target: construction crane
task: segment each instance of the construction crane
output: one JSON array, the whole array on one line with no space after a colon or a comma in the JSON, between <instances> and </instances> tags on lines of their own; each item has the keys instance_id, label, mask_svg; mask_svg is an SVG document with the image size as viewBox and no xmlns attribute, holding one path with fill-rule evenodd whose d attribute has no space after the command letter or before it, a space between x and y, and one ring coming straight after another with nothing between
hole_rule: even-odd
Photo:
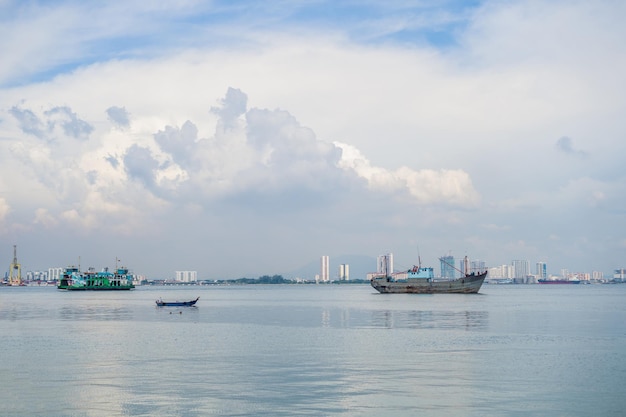
<instances>
[{"instance_id":1,"label":"construction crane","mask_svg":"<svg viewBox=\"0 0 626 417\"><path fill-rule=\"evenodd\" d=\"M21 272L21 266L17 260L16 249L16 245L14 245L14 257L10 267L9 285L14 286L18 286L22 285Z\"/></svg>"}]
</instances>

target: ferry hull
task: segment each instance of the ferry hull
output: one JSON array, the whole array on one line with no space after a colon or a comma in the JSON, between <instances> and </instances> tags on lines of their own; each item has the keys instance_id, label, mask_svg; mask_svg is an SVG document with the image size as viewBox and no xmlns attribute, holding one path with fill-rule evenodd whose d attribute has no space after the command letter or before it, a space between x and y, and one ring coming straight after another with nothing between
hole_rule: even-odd
<instances>
[{"instance_id":1,"label":"ferry hull","mask_svg":"<svg viewBox=\"0 0 626 417\"><path fill-rule=\"evenodd\" d=\"M70 286L66 287L58 287L58 289L64 289L70 291L117 291L130 290L136 287L132 285L130 286L90 286L74 287Z\"/></svg>"},{"instance_id":2,"label":"ferry hull","mask_svg":"<svg viewBox=\"0 0 626 417\"><path fill-rule=\"evenodd\" d=\"M445 281L438 281L423 279L410 279L396 281L383 277L375 278L371 280L372 287L381 293L401 293L424 294L437 294L452 293L465 294L478 293L486 277L487 272L475 275L469 275L455 280Z\"/></svg>"}]
</instances>

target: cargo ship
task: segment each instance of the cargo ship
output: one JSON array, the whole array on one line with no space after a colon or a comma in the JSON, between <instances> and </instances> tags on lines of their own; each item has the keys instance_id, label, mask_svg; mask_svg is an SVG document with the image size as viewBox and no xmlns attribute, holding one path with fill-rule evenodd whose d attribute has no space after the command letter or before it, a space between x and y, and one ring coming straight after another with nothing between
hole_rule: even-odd
<instances>
[{"instance_id":1,"label":"cargo ship","mask_svg":"<svg viewBox=\"0 0 626 417\"><path fill-rule=\"evenodd\" d=\"M420 265L414 267L406 272L406 278L395 278L387 274L372 278L370 282L372 287L381 293L412 293L419 294L468 293L478 293L487 275L487 271L467 273L463 272L463 276L456 279L435 278L433 268L431 267L421 267L421 262ZM465 259L465 271L469 271L467 256ZM451 265L454 269L458 269Z\"/></svg>"},{"instance_id":2,"label":"cargo ship","mask_svg":"<svg viewBox=\"0 0 626 417\"><path fill-rule=\"evenodd\" d=\"M575 280L559 279L555 280L543 279L539 279L538 282L540 284L580 284L580 280Z\"/></svg>"},{"instance_id":3,"label":"cargo ship","mask_svg":"<svg viewBox=\"0 0 626 417\"><path fill-rule=\"evenodd\" d=\"M116 267L113 273L106 268L99 272L94 271L92 267L87 272L80 272L80 268L72 266L64 269L64 271L57 287L59 289L72 291L89 290L129 290L135 288L133 281L133 276L126 267Z\"/></svg>"}]
</instances>

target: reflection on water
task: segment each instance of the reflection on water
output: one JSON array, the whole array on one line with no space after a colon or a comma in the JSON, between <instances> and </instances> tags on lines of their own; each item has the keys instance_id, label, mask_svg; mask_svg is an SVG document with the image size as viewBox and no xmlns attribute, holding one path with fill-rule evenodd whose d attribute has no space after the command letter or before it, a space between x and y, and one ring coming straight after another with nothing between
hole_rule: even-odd
<instances>
[{"instance_id":1,"label":"reflection on water","mask_svg":"<svg viewBox=\"0 0 626 417\"><path fill-rule=\"evenodd\" d=\"M322 327L330 327L331 322L330 319L331 315L330 310L326 309L323 309L322 312L322 318L321 323Z\"/></svg>"},{"instance_id":2,"label":"reflection on water","mask_svg":"<svg viewBox=\"0 0 626 417\"><path fill-rule=\"evenodd\" d=\"M350 309L336 309L322 308L319 325L328 328L375 328L400 329L404 328L417 329L477 330L486 330L489 326L489 313L485 311L448 311L426 310L372 310ZM307 316L303 314L299 324L303 325L309 322L308 318L316 313L314 308ZM309 324L315 327L315 321Z\"/></svg>"},{"instance_id":3,"label":"reflection on water","mask_svg":"<svg viewBox=\"0 0 626 417\"><path fill-rule=\"evenodd\" d=\"M105 304L96 304L94 305L76 305L64 306L59 309L59 317L61 320L78 321L122 321L131 320L133 316L132 312L129 308L122 306L113 306Z\"/></svg>"},{"instance_id":4,"label":"reflection on water","mask_svg":"<svg viewBox=\"0 0 626 417\"><path fill-rule=\"evenodd\" d=\"M485 311L428 311L414 310L406 311L383 310L377 310L372 312L372 327L397 328L436 329L447 329L484 330L488 328L488 323L489 313Z\"/></svg>"}]
</instances>

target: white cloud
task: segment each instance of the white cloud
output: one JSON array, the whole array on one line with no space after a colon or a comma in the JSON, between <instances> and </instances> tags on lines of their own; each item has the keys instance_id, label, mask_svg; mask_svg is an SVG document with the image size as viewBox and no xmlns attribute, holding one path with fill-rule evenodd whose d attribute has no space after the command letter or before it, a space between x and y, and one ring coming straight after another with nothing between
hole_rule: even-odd
<instances>
[{"instance_id":1,"label":"white cloud","mask_svg":"<svg viewBox=\"0 0 626 417\"><path fill-rule=\"evenodd\" d=\"M20 125L23 132L31 134L37 137L42 137L44 134L45 126L35 113L29 110L23 110L14 105L9 111L10 114L13 115Z\"/></svg>"},{"instance_id":2,"label":"white cloud","mask_svg":"<svg viewBox=\"0 0 626 417\"><path fill-rule=\"evenodd\" d=\"M11 210L11 209L5 198L0 198L0 222L3 223L5 219Z\"/></svg>"},{"instance_id":3,"label":"white cloud","mask_svg":"<svg viewBox=\"0 0 626 417\"><path fill-rule=\"evenodd\" d=\"M106 110L108 116L110 121L116 126L122 129L129 127L130 123L130 117L126 109L123 107L112 106Z\"/></svg>"},{"instance_id":4,"label":"white cloud","mask_svg":"<svg viewBox=\"0 0 626 417\"><path fill-rule=\"evenodd\" d=\"M366 180L369 186L373 191L388 194L394 193L398 196L411 196L417 204L446 204L464 206L468 208L477 206L478 200L478 195L471 182L469 175L461 170L434 170L430 169L416 170L406 167L400 167L393 171L389 171L383 168L374 166L354 147L346 144L336 143L343 151L342 158L339 163L340 167L355 171L358 175Z\"/></svg>"},{"instance_id":5,"label":"white cloud","mask_svg":"<svg viewBox=\"0 0 626 417\"><path fill-rule=\"evenodd\" d=\"M58 224L58 220L48 212L47 208L40 208L35 211L34 224L38 224L48 228L54 227Z\"/></svg>"},{"instance_id":6,"label":"white cloud","mask_svg":"<svg viewBox=\"0 0 626 417\"><path fill-rule=\"evenodd\" d=\"M80 153L76 150L85 139L81 130L40 129L30 142L38 142L37 146L28 146L16 140L10 151L36 174L35 180L56 196L54 206L33 208L34 223L51 228L68 224L77 230L101 230L110 233L114 230L133 230L137 233L145 233L150 220L141 218L142 214L156 210L155 215L164 214L168 207L217 205L229 200L248 201L251 212L266 205L265 201L281 201L281 210L323 204L335 195L358 189L362 177L372 192L385 194L402 202L412 202L417 205L434 204L468 207L477 204L477 195L467 174L460 170L412 170L404 166L392 171L373 166L354 146L320 141L311 129L301 126L294 116L283 110L247 109L247 96L239 90L229 88L219 107L213 107L212 113L219 115L213 136L201 137L197 126L189 119L179 127L165 125L151 135L144 129L152 124L141 115L134 117L126 130L118 131L116 123L90 130L89 143ZM43 120L42 125L54 126L77 122L76 112L71 107L53 107L38 114L23 103L20 112L11 112L18 123L26 114L33 120ZM79 126L97 126L101 122L80 120ZM21 128L26 135L33 131L22 123Z\"/></svg>"}]
</instances>

